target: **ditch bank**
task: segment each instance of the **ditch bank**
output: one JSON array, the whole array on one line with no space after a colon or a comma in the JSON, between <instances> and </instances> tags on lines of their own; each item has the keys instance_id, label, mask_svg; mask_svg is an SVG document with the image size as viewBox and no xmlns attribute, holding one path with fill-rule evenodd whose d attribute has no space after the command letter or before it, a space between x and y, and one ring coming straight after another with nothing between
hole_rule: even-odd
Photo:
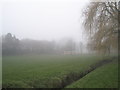
<instances>
[{"instance_id":1,"label":"ditch bank","mask_svg":"<svg viewBox=\"0 0 120 90\"><path fill-rule=\"evenodd\" d=\"M91 65L90 67L89 65L89 68L82 72L78 73L72 72L68 74L63 78L58 80L58 79L51 81L53 82L48 84L50 85L47 84L47 87L50 88L61 88L62 89L76 81L81 79L82 78L86 75L98 68L111 62L115 60L116 59L118 58L116 57L111 57L113 58L109 59L102 60L96 63Z\"/></svg>"}]
</instances>

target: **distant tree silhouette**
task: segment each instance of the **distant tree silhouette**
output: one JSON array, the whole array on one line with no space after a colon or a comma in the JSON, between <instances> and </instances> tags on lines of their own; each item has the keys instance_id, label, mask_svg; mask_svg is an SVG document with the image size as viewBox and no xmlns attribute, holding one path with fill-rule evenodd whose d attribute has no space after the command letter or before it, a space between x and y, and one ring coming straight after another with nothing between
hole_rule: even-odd
<instances>
[{"instance_id":1,"label":"distant tree silhouette","mask_svg":"<svg viewBox=\"0 0 120 90\"><path fill-rule=\"evenodd\" d=\"M2 51L3 55L6 54L6 55L13 54L17 54L19 52L20 48L19 38L18 40L14 35L13 37L11 33L9 33L3 37L2 40Z\"/></svg>"}]
</instances>

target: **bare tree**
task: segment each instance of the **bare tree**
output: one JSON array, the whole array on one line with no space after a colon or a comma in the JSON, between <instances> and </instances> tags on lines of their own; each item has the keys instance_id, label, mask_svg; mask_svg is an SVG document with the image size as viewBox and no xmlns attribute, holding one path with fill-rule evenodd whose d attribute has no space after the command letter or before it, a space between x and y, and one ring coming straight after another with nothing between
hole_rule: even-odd
<instances>
[{"instance_id":1,"label":"bare tree","mask_svg":"<svg viewBox=\"0 0 120 90\"><path fill-rule=\"evenodd\" d=\"M111 46L113 48L117 48L118 38L118 33L120 30L119 23L120 25L120 18L118 14L120 13L118 2L91 2L87 7L85 10L84 14L85 18L84 25L87 33L89 34L90 38L90 43L92 43L92 48L94 45L94 49L99 51L104 50L102 51L106 52L108 51L110 54L110 50Z\"/></svg>"}]
</instances>

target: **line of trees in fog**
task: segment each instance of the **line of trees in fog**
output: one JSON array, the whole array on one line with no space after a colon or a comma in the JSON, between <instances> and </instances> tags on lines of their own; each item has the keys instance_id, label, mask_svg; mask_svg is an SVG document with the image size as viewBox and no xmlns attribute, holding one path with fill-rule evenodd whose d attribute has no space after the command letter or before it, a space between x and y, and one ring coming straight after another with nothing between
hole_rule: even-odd
<instances>
[{"instance_id":1,"label":"line of trees in fog","mask_svg":"<svg viewBox=\"0 0 120 90\"><path fill-rule=\"evenodd\" d=\"M34 40L26 39L20 40L14 36L10 33L7 34L2 36L2 54L5 55L12 55L27 54L64 54L66 52L70 52L67 54L75 53L79 50L77 49L81 50L82 48L81 43L80 43L77 45L75 41L70 38L66 40L62 40L61 42L52 41L42 40Z\"/></svg>"}]
</instances>

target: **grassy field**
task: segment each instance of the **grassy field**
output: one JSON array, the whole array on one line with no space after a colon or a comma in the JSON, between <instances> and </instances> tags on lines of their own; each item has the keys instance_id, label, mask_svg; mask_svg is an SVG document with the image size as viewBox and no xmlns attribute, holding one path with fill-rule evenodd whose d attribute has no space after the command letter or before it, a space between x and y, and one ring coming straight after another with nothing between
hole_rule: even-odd
<instances>
[{"instance_id":1,"label":"grassy field","mask_svg":"<svg viewBox=\"0 0 120 90\"><path fill-rule=\"evenodd\" d=\"M66 56L60 55L62 56L52 55L46 55L48 56L40 55L41 56L35 55L28 55L26 56L3 56L3 75L2 80L3 78L2 84L3 82L3 88L11 87L15 88L19 87L17 88L46 88L61 87L58 85L61 85L62 81L68 74L72 72L73 73L79 73L87 69L92 64L104 59L103 57L99 56L74 56L70 55ZM93 77L92 79L94 80Z\"/></svg>"},{"instance_id":2,"label":"grassy field","mask_svg":"<svg viewBox=\"0 0 120 90\"><path fill-rule=\"evenodd\" d=\"M110 63L102 66L99 68L98 68L92 72L86 75L86 76L79 80L66 87L67 88L117 88L118 86L118 65L117 61L114 61Z\"/></svg>"},{"instance_id":3,"label":"grassy field","mask_svg":"<svg viewBox=\"0 0 120 90\"><path fill-rule=\"evenodd\" d=\"M2 58L0 54L0 88L2 88Z\"/></svg>"}]
</instances>

